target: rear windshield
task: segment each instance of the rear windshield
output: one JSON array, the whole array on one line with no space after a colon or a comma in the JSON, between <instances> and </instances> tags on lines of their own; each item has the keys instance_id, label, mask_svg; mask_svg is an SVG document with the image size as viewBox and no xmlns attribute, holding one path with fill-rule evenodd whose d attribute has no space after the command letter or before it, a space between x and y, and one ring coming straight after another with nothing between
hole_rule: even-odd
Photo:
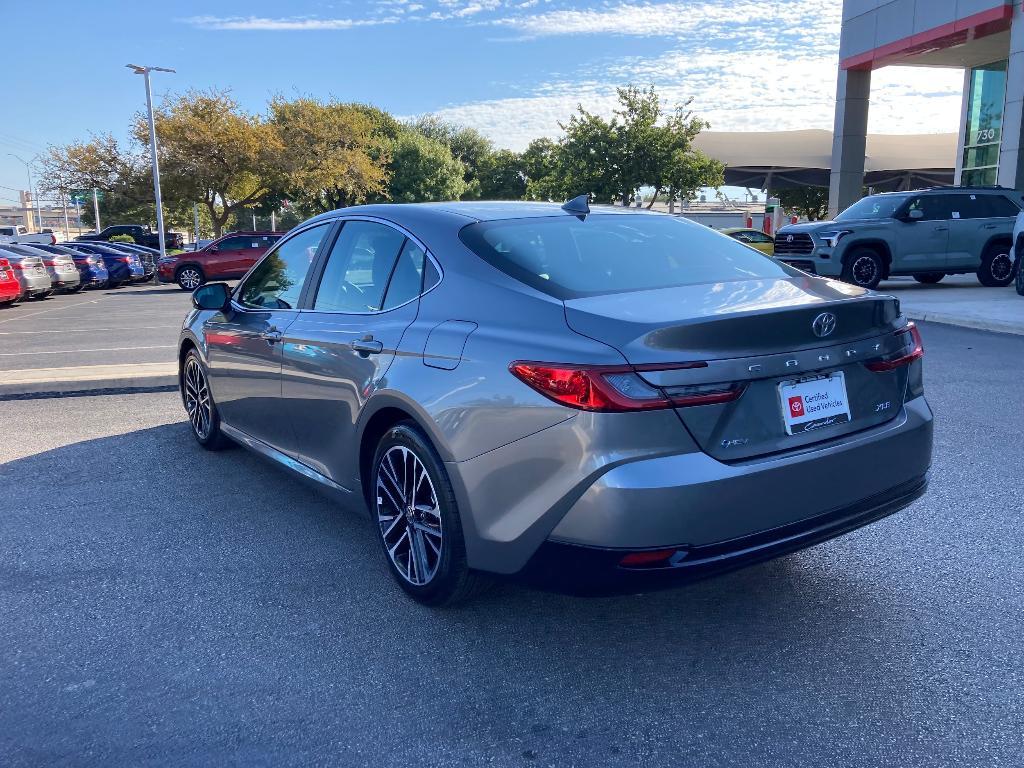
<instances>
[{"instance_id":1,"label":"rear windshield","mask_svg":"<svg viewBox=\"0 0 1024 768\"><path fill-rule=\"evenodd\" d=\"M755 278L784 278L792 275L785 267L749 247L704 226L669 216L637 214L606 215L594 214L583 219L567 216L492 221L470 225L462 229L459 237L477 255L506 274L561 300L588 296Z\"/></svg>"}]
</instances>

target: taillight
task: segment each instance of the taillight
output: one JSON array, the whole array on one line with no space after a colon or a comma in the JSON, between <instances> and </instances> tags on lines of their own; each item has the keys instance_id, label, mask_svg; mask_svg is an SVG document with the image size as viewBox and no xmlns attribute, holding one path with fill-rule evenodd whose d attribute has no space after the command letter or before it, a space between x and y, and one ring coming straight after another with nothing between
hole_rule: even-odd
<instances>
[{"instance_id":1,"label":"taillight","mask_svg":"<svg viewBox=\"0 0 1024 768\"><path fill-rule=\"evenodd\" d=\"M51 236L51 240L50 245L56 245L57 243L56 236L51 233L50 238Z\"/></svg>"},{"instance_id":2,"label":"taillight","mask_svg":"<svg viewBox=\"0 0 1024 768\"><path fill-rule=\"evenodd\" d=\"M5 269L10 268L10 264L7 258L0 258L0 269Z\"/></svg>"},{"instance_id":3,"label":"taillight","mask_svg":"<svg viewBox=\"0 0 1024 768\"><path fill-rule=\"evenodd\" d=\"M43 259L45 265L51 267L56 267L58 263L54 260L47 260Z\"/></svg>"},{"instance_id":4,"label":"taillight","mask_svg":"<svg viewBox=\"0 0 1024 768\"><path fill-rule=\"evenodd\" d=\"M131 263L132 261L132 257L128 256L122 256L117 259L126 263Z\"/></svg>"},{"instance_id":5,"label":"taillight","mask_svg":"<svg viewBox=\"0 0 1024 768\"><path fill-rule=\"evenodd\" d=\"M923 344L919 330L914 322L910 322L907 326L896 333L897 337L903 337L901 347L897 350L877 359L865 363L866 368L874 372L886 372L909 364L923 357L924 353Z\"/></svg>"},{"instance_id":6,"label":"taillight","mask_svg":"<svg viewBox=\"0 0 1024 768\"><path fill-rule=\"evenodd\" d=\"M509 365L511 373L541 394L561 404L582 410L601 412L619 412L693 406L728 402L736 399L743 393L743 385L729 384L700 385L680 388L669 394L648 384L629 366L598 366L594 367L517 361ZM706 367L706 364L687 364L683 366L668 366L664 367ZM655 368L644 365L645 370Z\"/></svg>"}]
</instances>

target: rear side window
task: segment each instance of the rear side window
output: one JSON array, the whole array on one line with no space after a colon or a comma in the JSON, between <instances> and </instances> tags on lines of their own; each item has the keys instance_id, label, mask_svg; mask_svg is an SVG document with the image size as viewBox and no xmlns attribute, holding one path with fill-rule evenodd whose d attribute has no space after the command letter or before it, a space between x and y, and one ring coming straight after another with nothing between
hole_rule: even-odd
<instances>
[{"instance_id":1,"label":"rear side window","mask_svg":"<svg viewBox=\"0 0 1024 768\"><path fill-rule=\"evenodd\" d=\"M314 303L314 310L350 313L367 313L381 310L386 288L397 258L405 242L405 235L387 225L365 221L350 221L345 223L334 244L324 270Z\"/></svg>"},{"instance_id":2,"label":"rear side window","mask_svg":"<svg viewBox=\"0 0 1024 768\"><path fill-rule=\"evenodd\" d=\"M1009 199L1002 195L987 195L983 197L987 210L986 217L1015 217L1020 213L1021 209Z\"/></svg>"},{"instance_id":3,"label":"rear side window","mask_svg":"<svg viewBox=\"0 0 1024 768\"><path fill-rule=\"evenodd\" d=\"M469 225L460 231L460 238L477 255L506 274L561 300L596 295L757 278L784 278L792 275L784 266L736 241L699 224L663 215L627 214L593 214L583 219L567 216L492 221Z\"/></svg>"},{"instance_id":4,"label":"rear side window","mask_svg":"<svg viewBox=\"0 0 1024 768\"><path fill-rule=\"evenodd\" d=\"M330 224L326 223L306 229L285 241L274 251L267 255L255 268L241 288L238 300L243 306L258 309L294 309L297 305L307 274L323 239L330 228Z\"/></svg>"}]
</instances>

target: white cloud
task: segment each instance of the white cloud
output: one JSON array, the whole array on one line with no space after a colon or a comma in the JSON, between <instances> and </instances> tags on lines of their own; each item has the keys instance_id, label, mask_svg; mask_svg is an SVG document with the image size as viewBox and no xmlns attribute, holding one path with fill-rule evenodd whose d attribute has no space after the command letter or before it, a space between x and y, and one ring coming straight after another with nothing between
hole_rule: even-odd
<instances>
[{"instance_id":1,"label":"white cloud","mask_svg":"<svg viewBox=\"0 0 1024 768\"><path fill-rule=\"evenodd\" d=\"M187 18L182 20L200 29L219 31L298 31L345 30L357 27L396 23L399 19L393 16L361 19L343 18L326 19L303 17L277 18L255 17L218 17L206 15Z\"/></svg>"}]
</instances>

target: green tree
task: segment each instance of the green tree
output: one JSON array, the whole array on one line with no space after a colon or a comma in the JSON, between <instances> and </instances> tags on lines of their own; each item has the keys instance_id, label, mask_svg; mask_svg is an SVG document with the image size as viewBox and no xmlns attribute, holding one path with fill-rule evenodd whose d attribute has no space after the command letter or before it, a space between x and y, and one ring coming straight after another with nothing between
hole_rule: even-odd
<instances>
[{"instance_id":1,"label":"green tree","mask_svg":"<svg viewBox=\"0 0 1024 768\"><path fill-rule=\"evenodd\" d=\"M796 188L781 190L773 192L779 199L782 206L787 209L794 210L811 221L823 220L827 218L829 190L823 187L802 186Z\"/></svg>"},{"instance_id":2,"label":"green tree","mask_svg":"<svg viewBox=\"0 0 1024 768\"><path fill-rule=\"evenodd\" d=\"M413 130L407 130L400 135L395 143L390 169L389 198L395 202L405 203L459 199L465 190L464 165L453 157L448 147Z\"/></svg>"},{"instance_id":3,"label":"green tree","mask_svg":"<svg viewBox=\"0 0 1024 768\"><path fill-rule=\"evenodd\" d=\"M280 182L282 174L282 144L275 128L256 116L244 112L226 90L190 91L181 95L168 97L155 112L156 129L161 155L161 172L165 197L170 207L190 207L193 201L199 202L208 212L215 236L219 236L234 212L261 203ZM136 119L134 133L138 141L148 146L148 133L145 120L140 114Z\"/></svg>"},{"instance_id":4,"label":"green tree","mask_svg":"<svg viewBox=\"0 0 1024 768\"><path fill-rule=\"evenodd\" d=\"M527 190L527 179L522 156L512 151L503 149L492 153L485 158L478 171L479 175L480 198L492 200L519 200L525 197Z\"/></svg>"},{"instance_id":5,"label":"green tree","mask_svg":"<svg viewBox=\"0 0 1024 768\"><path fill-rule=\"evenodd\" d=\"M383 194L387 185L387 163L390 158L390 143L387 137L375 131L375 122L369 113L353 105L334 103L327 104L310 98L287 101L277 97L270 103L270 122L276 131L281 146L282 192L301 209L311 214L359 204Z\"/></svg>"},{"instance_id":6,"label":"green tree","mask_svg":"<svg viewBox=\"0 0 1024 768\"><path fill-rule=\"evenodd\" d=\"M546 201L564 198L563 186L558 173L560 148L557 143L545 137L532 140L522 155L523 172L526 179L525 199Z\"/></svg>"},{"instance_id":7,"label":"green tree","mask_svg":"<svg viewBox=\"0 0 1024 768\"><path fill-rule=\"evenodd\" d=\"M461 199L479 199L482 195L481 174L494 150L492 142L475 129L458 125L444 120L435 115L425 115L412 122L410 127L425 136L446 146L454 158L460 161L464 167L465 191L461 194Z\"/></svg>"},{"instance_id":8,"label":"green tree","mask_svg":"<svg viewBox=\"0 0 1024 768\"><path fill-rule=\"evenodd\" d=\"M617 123L587 112L580 104L577 109L578 113L570 117L568 122L559 126L566 132L558 145L554 178L545 187L558 198L570 198L583 193L590 193L594 202L609 204L623 195L619 165L619 140Z\"/></svg>"}]
</instances>

